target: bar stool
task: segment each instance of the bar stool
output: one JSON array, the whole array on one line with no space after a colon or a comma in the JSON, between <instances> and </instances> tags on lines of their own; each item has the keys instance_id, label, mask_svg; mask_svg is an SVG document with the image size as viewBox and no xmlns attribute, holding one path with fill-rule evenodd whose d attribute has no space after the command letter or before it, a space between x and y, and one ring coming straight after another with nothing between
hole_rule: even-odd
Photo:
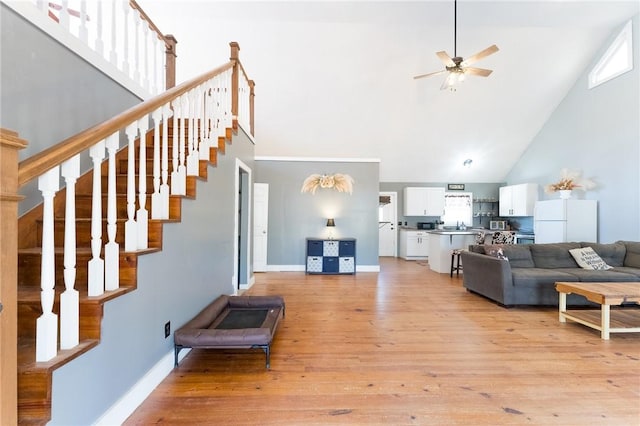
<instances>
[{"instance_id":1,"label":"bar stool","mask_svg":"<svg viewBox=\"0 0 640 426\"><path fill-rule=\"evenodd\" d=\"M461 263L461 253L467 249L453 249L451 256L451 262L450 277L453 278L453 273L455 270L457 278L459 276L459 272L464 269ZM475 236L475 243L478 245L483 245L485 240L485 236L484 232L478 232Z\"/></svg>"},{"instance_id":2,"label":"bar stool","mask_svg":"<svg viewBox=\"0 0 640 426\"><path fill-rule=\"evenodd\" d=\"M464 249L455 249L452 251L451 260L451 265L450 276L452 279L453 275L454 270L456 272L456 276L460 276L459 275L460 270L462 270L461 259L461 254Z\"/></svg>"}]
</instances>

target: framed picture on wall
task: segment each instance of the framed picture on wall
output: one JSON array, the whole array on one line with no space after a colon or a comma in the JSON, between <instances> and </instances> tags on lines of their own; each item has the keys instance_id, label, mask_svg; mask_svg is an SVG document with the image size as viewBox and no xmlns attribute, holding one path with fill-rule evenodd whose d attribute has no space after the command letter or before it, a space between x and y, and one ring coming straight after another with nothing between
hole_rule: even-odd
<instances>
[{"instance_id":1,"label":"framed picture on wall","mask_svg":"<svg viewBox=\"0 0 640 426\"><path fill-rule=\"evenodd\" d=\"M465 188L465 184L448 184L448 190L464 190Z\"/></svg>"}]
</instances>

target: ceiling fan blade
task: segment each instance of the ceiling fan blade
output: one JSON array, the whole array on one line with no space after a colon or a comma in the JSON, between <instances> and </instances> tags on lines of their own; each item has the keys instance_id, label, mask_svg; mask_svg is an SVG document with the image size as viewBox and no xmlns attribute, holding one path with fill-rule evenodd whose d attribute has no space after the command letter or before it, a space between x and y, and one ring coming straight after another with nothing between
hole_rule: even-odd
<instances>
[{"instance_id":1,"label":"ceiling fan blade","mask_svg":"<svg viewBox=\"0 0 640 426\"><path fill-rule=\"evenodd\" d=\"M446 72L446 70L443 70L439 71L426 74L415 76L414 79L419 79L432 76L441 74Z\"/></svg>"},{"instance_id":2,"label":"ceiling fan blade","mask_svg":"<svg viewBox=\"0 0 640 426\"><path fill-rule=\"evenodd\" d=\"M485 77L489 76L492 72L492 70L479 68L471 67L466 67L468 68L464 68L464 73L467 74L483 77Z\"/></svg>"},{"instance_id":3,"label":"ceiling fan blade","mask_svg":"<svg viewBox=\"0 0 640 426\"><path fill-rule=\"evenodd\" d=\"M464 60L461 64L463 66L467 66L472 64L498 51L498 48L495 44L479 52Z\"/></svg>"},{"instance_id":4,"label":"ceiling fan blade","mask_svg":"<svg viewBox=\"0 0 640 426\"><path fill-rule=\"evenodd\" d=\"M438 51L440 52L436 52L436 54L440 60L444 63L444 65L448 67L452 67L456 65L455 64L450 56L444 51Z\"/></svg>"}]
</instances>

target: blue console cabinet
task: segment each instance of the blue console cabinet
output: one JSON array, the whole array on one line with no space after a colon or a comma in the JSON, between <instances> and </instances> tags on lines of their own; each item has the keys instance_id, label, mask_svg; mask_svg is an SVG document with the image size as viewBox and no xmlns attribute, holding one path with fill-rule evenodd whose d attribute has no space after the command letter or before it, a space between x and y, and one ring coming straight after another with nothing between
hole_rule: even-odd
<instances>
[{"instance_id":1,"label":"blue console cabinet","mask_svg":"<svg viewBox=\"0 0 640 426\"><path fill-rule=\"evenodd\" d=\"M306 274L355 274L356 248L356 239L352 238L332 239L307 238L306 249Z\"/></svg>"}]
</instances>

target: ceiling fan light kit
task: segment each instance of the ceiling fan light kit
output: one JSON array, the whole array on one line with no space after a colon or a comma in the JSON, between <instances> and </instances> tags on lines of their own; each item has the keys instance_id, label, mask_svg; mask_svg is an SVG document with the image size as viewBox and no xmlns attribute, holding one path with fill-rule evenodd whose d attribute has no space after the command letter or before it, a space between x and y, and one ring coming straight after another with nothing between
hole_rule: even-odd
<instances>
[{"instance_id":1,"label":"ceiling fan light kit","mask_svg":"<svg viewBox=\"0 0 640 426\"><path fill-rule=\"evenodd\" d=\"M454 56L450 57L445 51L436 52L436 56L442 61L445 66L445 70L415 76L414 79L418 79L448 73L440 89L443 90L447 88L454 92L456 84L461 83L465 80L466 74L482 77L488 77L492 72L492 70L473 67L468 66L498 51L498 47L494 44L466 59L457 55L457 0L454 0Z\"/></svg>"}]
</instances>

